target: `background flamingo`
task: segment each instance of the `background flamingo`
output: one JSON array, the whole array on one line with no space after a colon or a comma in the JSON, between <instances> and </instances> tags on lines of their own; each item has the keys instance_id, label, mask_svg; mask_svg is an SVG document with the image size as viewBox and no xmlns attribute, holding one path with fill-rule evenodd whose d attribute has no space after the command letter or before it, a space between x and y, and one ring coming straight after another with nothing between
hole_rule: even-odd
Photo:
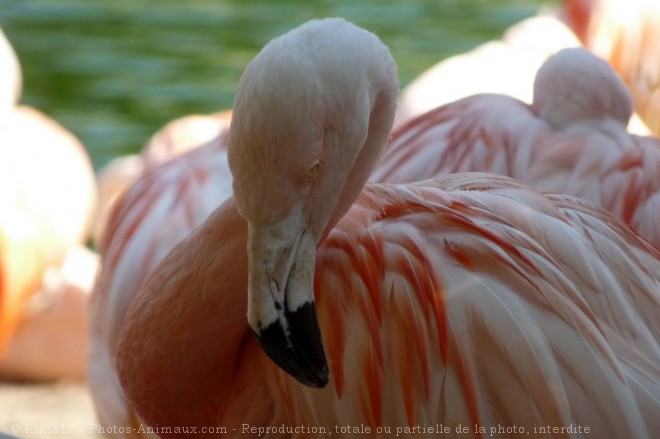
<instances>
[{"instance_id":1,"label":"background flamingo","mask_svg":"<svg viewBox=\"0 0 660 439\"><path fill-rule=\"evenodd\" d=\"M660 203L660 142L657 138L632 135L625 130L631 115L631 98L623 82L606 63L582 49L566 49L553 56L541 68L534 83L534 102L530 105L507 96L497 95L477 95L440 107L405 124L393 133L393 139L379 166L371 177L371 181L408 182L411 175L421 179L449 173L469 171L492 172L513 177L544 191L571 194L599 204L623 220L654 245L660 249L660 234L656 226Z\"/></svg>"},{"instance_id":2,"label":"background flamingo","mask_svg":"<svg viewBox=\"0 0 660 439\"><path fill-rule=\"evenodd\" d=\"M585 46L601 57L609 61L631 90L634 100L635 109L655 135L660 135L660 2L653 0L565 0L564 7L567 22L575 31Z\"/></svg>"},{"instance_id":3,"label":"background flamingo","mask_svg":"<svg viewBox=\"0 0 660 439\"><path fill-rule=\"evenodd\" d=\"M0 186L0 320L0 376L38 381L66 377L83 378L87 352L86 303L96 269L96 255L82 247L88 236L96 196L93 171L85 149L75 137L62 126L37 110L26 106L17 106L21 89L21 72L17 57L4 35L0 32Z\"/></svg>"},{"instance_id":4,"label":"background flamingo","mask_svg":"<svg viewBox=\"0 0 660 439\"><path fill-rule=\"evenodd\" d=\"M92 272L73 275L70 270L62 272L61 265L70 251L75 251L86 240L93 213L95 197L94 178L89 159L84 149L75 137L51 119L29 107L17 107L0 121L0 222L0 369L13 377L25 378L48 379L64 376L82 377L84 359L86 355L85 312L88 290L61 292L67 301L58 304L58 292L48 301L51 306L39 307L39 312L24 314L28 301L42 288L45 274L59 276L61 286L89 284L95 271L94 255L88 255L91 261L77 268ZM31 363L20 353L30 349L21 343L48 345L56 355L34 364L23 372L14 365ZM58 320L61 325L59 332L27 330L48 323ZM11 342L13 334L24 329L29 331ZM40 291L53 291L53 283ZM78 311L83 311L83 315L71 318ZM70 276L81 278L88 280L79 282ZM65 346L76 346L73 352ZM59 338L54 334L66 334Z\"/></svg>"},{"instance_id":5,"label":"background flamingo","mask_svg":"<svg viewBox=\"0 0 660 439\"><path fill-rule=\"evenodd\" d=\"M567 425L573 422L591 426L598 437L649 437L657 430L659 337L658 253L614 218L587 203L565 196L543 196L501 176L457 175L412 185L367 187L347 214L334 226L355 199L389 133L394 111L396 78L392 60L376 37L338 19L309 23L270 43L247 69L237 95L229 150L238 205L230 198L168 255L144 284L126 315L119 342L118 365L122 384L141 415L153 426L228 426L236 437L244 421L254 426L297 425L352 425L479 424L487 428L501 423L531 428L536 424ZM290 324L297 343L306 342L300 323L288 322L307 292L305 269L314 259L314 240L310 260L304 237L295 248L293 275L276 279L273 302L259 299L261 259L251 260L260 247L258 228L280 221L319 237L314 284L320 326L330 361L330 386L318 391L300 385L265 358L250 335L245 313L264 344L269 313L272 306L276 324ZM347 180L335 177L347 155L360 158L344 172L350 175L344 194L332 195L330 188ZM323 371L306 369L293 355L299 378L307 380ZM332 211L306 210L324 193ZM301 100L312 83L325 99ZM303 206L302 224L287 220ZM252 303L245 299L249 273ZM318 132L314 124L318 113L324 116ZM353 149L331 148L326 145L351 145ZM262 238L288 236L292 230ZM286 343L278 361L286 361ZM346 120L362 122L347 128ZM249 216L249 226L237 213ZM318 104L332 111L315 111ZM247 254L248 229L252 243Z\"/></svg>"},{"instance_id":6,"label":"background flamingo","mask_svg":"<svg viewBox=\"0 0 660 439\"><path fill-rule=\"evenodd\" d=\"M88 353L88 299L94 283L98 262L98 254L79 244L68 251L63 262L57 266L48 268L43 275L41 284L27 301L22 311L21 320L0 362L0 375L4 378L23 381L53 381L63 379L84 380Z\"/></svg>"}]
</instances>

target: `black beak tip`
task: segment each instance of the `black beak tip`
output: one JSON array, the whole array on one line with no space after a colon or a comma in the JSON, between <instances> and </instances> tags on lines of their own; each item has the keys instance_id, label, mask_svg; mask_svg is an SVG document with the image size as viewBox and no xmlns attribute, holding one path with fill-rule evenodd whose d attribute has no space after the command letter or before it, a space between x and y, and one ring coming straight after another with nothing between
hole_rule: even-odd
<instances>
[{"instance_id":1,"label":"black beak tip","mask_svg":"<svg viewBox=\"0 0 660 439\"><path fill-rule=\"evenodd\" d=\"M289 324L289 332L288 337L279 321L274 322L259 332L254 332L255 337L263 350L279 367L305 385L317 388L321 388L327 385L329 377L329 370L323 347L320 331L313 303L308 303L291 312L285 313Z\"/></svg>"}]
</instances>

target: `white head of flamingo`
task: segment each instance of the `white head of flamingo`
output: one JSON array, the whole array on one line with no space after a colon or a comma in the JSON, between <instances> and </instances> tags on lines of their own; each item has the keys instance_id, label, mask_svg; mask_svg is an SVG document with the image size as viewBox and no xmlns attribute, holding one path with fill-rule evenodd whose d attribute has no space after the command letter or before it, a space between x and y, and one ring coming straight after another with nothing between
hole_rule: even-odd
<instances>
[{"instance_id":1,"label":"white head of flamingo","mask_svg":"<svg viewBox=\"0 0 660 439\"><path fill-rule=\"evenodd\" d=\"M313 285L316 247L358 196L387 142L394 116L398 84L395 64L386 46L374 35L341 19L326 19L309 22L270 42L247 67L237 89L228 153L236 202L239 212L248 222L248 321L262 347L278 365L305 384L319 386L326 385L328 371L315 312Z\"/></svg>"}]
</instances>

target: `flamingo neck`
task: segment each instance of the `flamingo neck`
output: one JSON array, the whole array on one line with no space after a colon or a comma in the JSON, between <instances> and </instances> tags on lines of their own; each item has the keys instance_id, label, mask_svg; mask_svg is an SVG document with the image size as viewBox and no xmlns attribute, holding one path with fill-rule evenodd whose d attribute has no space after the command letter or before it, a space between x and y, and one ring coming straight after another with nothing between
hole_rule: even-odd
<instances>
[{"instance_id":1,"label":"flamingo neck","mask_svg":"<svg viewBox=\"0 0 660 439\"><path fill-rule=\"evenodd\" d=\"M205 223L175 248L146 281L128 311L121 331L117 357L117 367L121 383L127 397L138 413L149 425L162 427L187 425L211 426L218 425L236 393L245 393L251 389L232 389L232 383L246 381L240 377L246 370L237 368L243 349L251 347L245 339L248 329L245 316L247 309L246 295L247 283L246 225L230 200L215 211ZM257 384L261 381L257 375L249 378Z\"/></svg>"}]
</instances>

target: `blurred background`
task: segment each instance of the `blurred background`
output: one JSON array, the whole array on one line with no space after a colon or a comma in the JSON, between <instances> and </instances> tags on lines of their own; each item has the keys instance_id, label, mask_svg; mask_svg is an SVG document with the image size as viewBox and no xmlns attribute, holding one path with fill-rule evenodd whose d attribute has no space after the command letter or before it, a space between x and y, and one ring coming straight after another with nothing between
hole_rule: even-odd
<instances>
[{"instance_id":1,"label":"blurred background","mask_svg":"<svg viewBox=\"0 0 660 439\"><path fill-rule=\"evenodd\" d=\"M137 151L152 134L169 120L191 113L209 113L232 107L234 89L245 65L267 41L314 17L341 16L376 33L390 47L397 62L402 87L442 58L469 50L488 40L498 38L507 27L537 12L541 4L554 4L553 0L317 0L313 1L177 0L0 0L0 25L17 53L23 70L23 93L21 102L38 108L72 131L87 148L97 170L115 156Z\"/></svg>"},{"instance_id":2,"label":"blurred background","mask_svg":"<svg viewBox=\"0 0 660 439\"><path fill-rule=\"evenodd\" d=\"M245 66L267 41L312 18L331 16L341 16L376 33L390 48L398 64L401 87L438 61L452 55L465 52L489 40L499 38L506 28L538 12L540 5L553 6L557 0L318 0L314 1L176 0L0 0L0 26L18 55L23 77L21 103L37 108L64 126L82 141L97 171L115 157L139 151L152 134L169 121L187 114L215 112L232 107L234 89ZM92 405L84 385L77 383L32 384L0 381L0 431L11 432L25 438L92 438L95 420Z\"/></svg>"}]
</instances>

